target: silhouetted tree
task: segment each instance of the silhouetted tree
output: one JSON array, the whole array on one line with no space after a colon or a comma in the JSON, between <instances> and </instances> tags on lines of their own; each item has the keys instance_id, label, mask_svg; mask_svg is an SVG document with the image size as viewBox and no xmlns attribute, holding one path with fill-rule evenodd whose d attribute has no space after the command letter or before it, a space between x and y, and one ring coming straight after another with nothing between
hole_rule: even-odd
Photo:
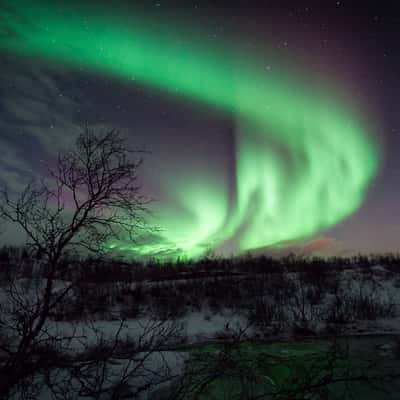
<instances>
[{"instance_id":1,"label":"silhouetted tree","mask_svg":"<svg viewBox=\"0 0 400 400\"><path fill-rule=\"evenodd\" d=\"M67 356L68 345L76 338L76 333L54 332L49 325L49 318L71 294L75 282L66 280L68 265L67 256L73 253L94 252L97 256L105 251L108 242L122 237L134 240L138 230L144 228L144 212L148 201L141 195L136 174L142 162L139 152L129 150L122 136L114 130L99 135L86 128L70 151L58 156L56 167L49 170L49 176L38 181L33 181L19 194L15 195L6 189L0 191L0 218L17 225L25 232L27 239L28 262L39 262L43 266L44 278L34 291L24 291L20 283L22 275L16 274L10 281L6 293L7 301L1 304L0 317L0 398L6 398L16 391L34 396L39 392L37 376L42 374L48 387L55 393L60 382L51 379L53 368L63 368L70 373L62 376L65 384L67 377L74 380L82 387L89 384L99 372L103 373L103 380L90 388L94 397L99 396L108 381L110 391L115 382L109 383L105 374L107 360L114 356L116 349L121 347L119 333L112 339L100 341L105 349L100 361L73 362ZM141 369L132 361L139 352L153 351L177 331L173 323L167 330L166 323L149 325L144 331L142 343L124 354L129 360L130 368L124 369L124 378ZM55 282L64 282L60 287L55 287ZM165 334L158 339L157 334L161 331Z\"/></svg>"}]
</instances>

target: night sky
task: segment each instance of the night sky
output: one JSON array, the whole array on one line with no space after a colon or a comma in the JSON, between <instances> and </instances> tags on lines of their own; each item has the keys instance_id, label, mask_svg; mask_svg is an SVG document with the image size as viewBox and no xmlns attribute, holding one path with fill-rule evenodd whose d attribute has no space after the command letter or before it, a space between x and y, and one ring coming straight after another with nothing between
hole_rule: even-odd
<instances>
[{"instance_id":1,"label":"night sky","mask_svg":"<svg viewBox=\"0 0 400 400\"><path fill-rule=\"evenodd\" d=\"M56 154L71 144L82 126L88 125L98 130L116 128L126 135L130 144L149 151L140 175L144 193L154 199L154 221L166 231L158 237L141 237L139 247L124 243L113 244L121 251L198 256L209 250L224 254L287 248L309 253L339 254L399 251L400 207L400 96L399 14L392 2L320 1L249 1L227 3L210 1L174 1L134 2L85 2L84 6L69 2L0 1L0 184L18 192L32 176L45 175L46 167L54 165ZM1 239L4 243L18 243L23 238L9 227Z\"/></svg>"}]
</instances>

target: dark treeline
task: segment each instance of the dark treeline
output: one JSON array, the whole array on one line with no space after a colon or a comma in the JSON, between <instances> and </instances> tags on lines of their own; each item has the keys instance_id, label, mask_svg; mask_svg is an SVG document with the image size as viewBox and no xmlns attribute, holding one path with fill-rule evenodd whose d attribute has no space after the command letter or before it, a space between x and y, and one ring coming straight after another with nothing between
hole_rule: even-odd
<instances>
[{"instance_id":1,"label":"dark treeline","mask_svg":"<svg viewBox=\"0 0 400 400\"><path fill-rule=\"evenodd\" d=\"M296 321L300 331L307 333L317 321L323 320L327 330L332 329L337 330L356 320L373 320L384 317L393 317L395 313L394 301L378 289L382 282L391 280L397 288L400 284L400 256L393 254L382 255L322 258L316 257L306 258L293 255L281 258L248 255L236 258L209 257L197 260L169 262L149 261L145 263L137 261L127 261L103 258L79 258L66 255L60 262L64 282L75 282L66 302L61 303L49 317L58 320L74 320L94 316L101 319L135 318L151 314L163 320L170 318L182 317L191 312L205 312L206 317L228 310L245 317L251 322L278 333L291 321ZM39 258L30 258L25 248L3 247L0 251L0 285L5 284L10 278L19 279L25 290L33 290L38 287L46 274L46 264ZM347 270L353 271L349 276Z\"/></svg>"},{"instance_id":2,"label":"dark treeline","mask_svg":"<svg viewBox=\"0 0 400 400\"><path fill-rule=\"evenodd\" d=\"M252 273L297 272L306 272L310 273L322 270L341 270L351 268L368 268L379 265L394 273L400 272L400 254L390 253L366 255L361 254L347 257L322 257L316 256L306 257L293 254L278 258L264 255L254 256L249 253L244 256L226 258L214 256L208 256L195 260L186 259L166 260L160 260L152 259L144 261L109 257L75 257L67 254L63 260L63 264L67 271L66 279L78 275L83 281L94 282L122 282L148 280L199 279L214 276L236 275ZM2 246L0 250L0 274L10 273L16 265L24 267L26 277L40 277L41 272L45 272L45 266L41 261L40 255L32 259L24 247L10 246Z\"/></svg>"}]
</instances>

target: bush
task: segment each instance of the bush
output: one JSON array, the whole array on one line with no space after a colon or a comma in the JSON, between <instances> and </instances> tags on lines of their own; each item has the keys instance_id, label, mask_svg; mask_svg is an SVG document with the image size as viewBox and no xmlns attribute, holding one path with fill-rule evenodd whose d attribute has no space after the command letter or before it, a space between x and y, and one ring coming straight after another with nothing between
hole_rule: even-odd
<instances>
[{"instance_id":1,"label":"bush","mask_svg":"<svg viewBox=\"0 0 400 400\"><path fill-rule=\"evenodd\" d=\"M369 292L365 293L361 288L357 294L352 294L336 293L334 300L327 309L327 321L331 323L344 324L357 320L375 320L379 318L395 317L395 305L388 299L384 299L376 294Z\"/></svg>"}]
</instances>

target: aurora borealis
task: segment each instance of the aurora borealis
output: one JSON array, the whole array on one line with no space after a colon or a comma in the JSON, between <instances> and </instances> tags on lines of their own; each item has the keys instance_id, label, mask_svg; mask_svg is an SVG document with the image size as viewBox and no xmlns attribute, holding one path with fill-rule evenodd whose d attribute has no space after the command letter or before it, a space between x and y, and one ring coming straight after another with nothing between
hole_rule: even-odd
<instances>
[{"instance_id":1,"label":"aurora borealis","mask_svg":"<svg viewBox=\"0 0 400 400\"><path fill-rule=\"evenodd\" d=\"M256 52L250 56L228 41L221 46L199 40L195 30L182 32L182 27L170 25L167 18L155 28L147 22L146 15L125 16L109 7L99 7L91 14L87 6L69 6L65 3L21 1L16 5L11 2L3 9L0 36L0 51L23 59L32 57L76 69L82 68L95 74L103 74L132 85L146 85L166 93L171 97L206 105L230 116L234 122L233 171L210 170L207 159L202 163L181 167L186 171L176 179L166 166L158 175L159 197L153 205L150 223L160 227L156 234L139 236L137 243L110 243L109 247L136 255L162 257L172 255L195 257L209 251L238 253L310 237L344 220L362 205L368 185L378 172L380 156L379 147L367 120L322 79L308 76L303 70L283 59L271 59L270 64L276 67L266 74L265 66Z\"/></svg>"}]
</instances>

